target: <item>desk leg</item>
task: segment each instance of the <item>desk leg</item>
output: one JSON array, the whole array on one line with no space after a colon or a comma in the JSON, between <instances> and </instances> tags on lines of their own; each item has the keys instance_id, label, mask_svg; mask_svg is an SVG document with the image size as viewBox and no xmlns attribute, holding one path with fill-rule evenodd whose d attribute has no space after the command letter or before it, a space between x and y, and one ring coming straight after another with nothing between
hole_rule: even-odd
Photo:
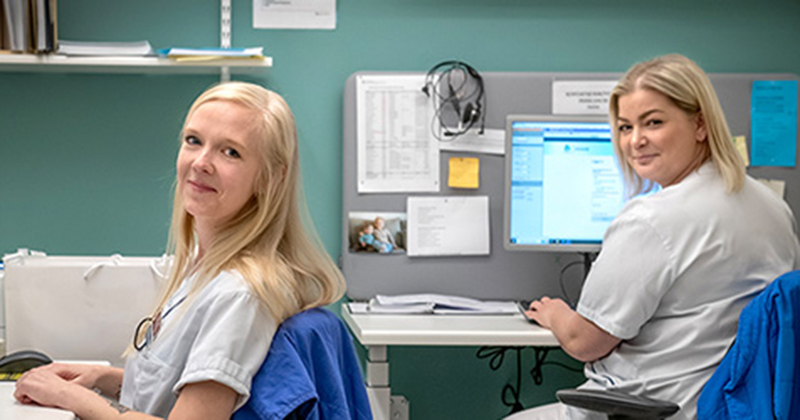
<instances>
[{"instance_id":1,"label":"desk leg","mask_svg":"<svg viewBox=\"0 0 800 420\"><path fill-rule=\"evenodd\" d=\"M371 409L374 420L390 420L391 410L391 392L389 384L389 370L387 352L387 346L382 345L378 346L367 346L368 351L366 367L366 383L367 393L370 401Z\"/></svg>"}]
</instances>

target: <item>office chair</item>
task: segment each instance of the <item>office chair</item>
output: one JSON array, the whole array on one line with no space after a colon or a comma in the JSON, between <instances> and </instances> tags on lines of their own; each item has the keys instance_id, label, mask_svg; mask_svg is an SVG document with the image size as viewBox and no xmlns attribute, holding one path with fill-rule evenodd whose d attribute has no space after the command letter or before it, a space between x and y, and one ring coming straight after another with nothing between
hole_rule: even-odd
<instances>
[{"instance_id":1,"label":"office chair","mask_svg":"<svg viewBox=\"0 0 800 420\"><path fill-rule=\"evenodd\" d=\"M787 273L777 278L745 307L740 316L736 340L702 391L698 403L698 419L736 419L740 418L773 419L800 419L800 358L797 354L800 350L800 270ZM678 406L670 402L641 398L613 391L563 390L557 392L557 398L564 404L608 414L610 419L656 419L667 418L678 411Z\"/></svg>"},{"instance_id":2,"label":"office chair","mask_svg":"<svg viewBox=\"0 0 800 420\"><path fill-rule=\"evenodd\" d=\"M340 419L371 420L372 416L363 380L353 347L351 336L341 320L328 310L321 308L314 308L299 313L287 319L279 326L264 362L254 377L251 387L251 396L247 403L233 414L232 420L298 420L303 419L336 420Z\"/></svg>"},{"instance_id":3,"label":"office chair","mask_svg":"<svg viewBox=\"0 0 800 420\"><path fill-rule=\"evenodd\" d=\"M671 402L632 395L620 392L607 390L585 390L574 389L556 391L556 396L562 403L591 411L605 413L610 420L644 419L649 420L665 419L679 411L680 407L676 404Z\"/></svg>"},{"instance_id":4,"label":"office chair","mask_svg":"<svg viewBox=\"0 0 800 420\"><path fill-rule=\"evenodd\" d=\"M776 279L746 306L739 317L739 325L735 340L717 369L703 388L697 406L697 418L702 419L772 418L779 419L800 419L800 358L797 354L800 348L800 269L784 274ZM562 403L589 410L605 413L612 419L657 419L666 418L678 412L678 405L669 402L633 396L613 391L575 390L556 391L556 396Z\"/></svg>"}]
</instances>

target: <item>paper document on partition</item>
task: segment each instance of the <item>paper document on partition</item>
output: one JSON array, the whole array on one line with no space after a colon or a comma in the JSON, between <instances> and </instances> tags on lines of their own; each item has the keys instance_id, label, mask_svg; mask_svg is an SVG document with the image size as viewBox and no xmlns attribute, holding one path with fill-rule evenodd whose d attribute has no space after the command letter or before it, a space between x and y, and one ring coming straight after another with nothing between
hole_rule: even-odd
<instances>
[{"instance_id":1,"label":"paper document on partition","mask_svg":"<svg viewBox=\"0 0 800 420\"><path fill-rule=\"evenodd\" d=\"M733 136L733 142L736 149L743 161L746 167L750 166L750 162L747 147L746 136Z\"/></svg>"},{"instance_id":2,"label":"paper document on partition","mask_svg":"<svg viewBox=\"0 0 800 420\"><path fill-rule=\"evenodd\" d=\"M265 29L336 29L336 0L253 0L253 27Z\"/></svg>"},{"instance_id":3,"label":"paper document on partition","mask_svg":"<svg viewBox=\"0 0 800 420\"><path fill-rule=\"evenodd\" d=\"M769 188L779 196L779 197L784 198L785 196L785 181L781 180L771 179L762 179L758 178L760 179L755 179Z\"/></svg>"},{"instance_id":4,"label":"paper document on partition","mask_svg":"<svg viewBox=\"0 0 800 420\"><path fill-rule=\"evenodd\" d=\"M756 166L775 166L794 167L796 163L796 156L798 125L797 121L798 111L798 80L766 80L753 82L751 92L751 165Z\"/></svg>"},{"instance_id":5,"label":"paper document on partition","mask_svg":"<svg viewBox=\"0 0 800 420\"><path fill-rule=\"evenodd\" d=\"M444 141L440 143L440 150L451 151L458 151L490 154L501 155L505 155L505 130L501 129L484 129L483 134L479 134L473 130L457 137L451 141Z\"/></svg>"},{"instance_id":6,"label":"paper document on partition","mask_svg":"<svg viewBox=\"0 0 800 420\"><path fill-rule=\"evenodd\" d=\"M488 255L490 251L489 220L489 201L487 196L447 196L443 197L407 197L407 227L408 239L407 248L409 256L483 255Z\"/></svg>"},{"instance_id":7,"label":"paper document on partition","mask_svg":"<svg viewBox=\"0 0 800 420\"><path fill-rule=\"evenodd\" d=\"M439 192L440 184L438 142L434 139L430 129L433 113L431 102L421 91L425 79L425 75L386 76L382 75L363 75L356 78L357 144L357 188L359 193Z\"/></svg>"},{"instance_id":8,"label":"paper document on partition","mask_svg":"<svg viewBox=\"0 0 800 420\"><path fill-rule=\"evenodd\" d=\"M554 81L552 84L552 113L557 114L580 115L608 115L608 103L611 92L617 82L615 81Z\"/></svg>"}]
</instances>

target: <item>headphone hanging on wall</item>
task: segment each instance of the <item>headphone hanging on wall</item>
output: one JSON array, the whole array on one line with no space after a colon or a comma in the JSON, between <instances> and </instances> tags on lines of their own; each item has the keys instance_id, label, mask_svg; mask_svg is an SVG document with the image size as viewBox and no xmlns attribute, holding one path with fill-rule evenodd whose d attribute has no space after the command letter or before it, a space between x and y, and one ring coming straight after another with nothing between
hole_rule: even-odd
<instances>
[{"instance_id":1,"label":"headphone hanging on wall","mask_svg":"<svg viewBox=\"0 0 800 420\"><path fill-rule=\"evenodd\" d=\"M478 71L465 62L454 60L438 63L427 73L422 91L427 96L434 99L435 113L431 128L435 138L441 140L453 140L457 137L466 133L480 122L479 134L484 134L485 118L485 101L483 80ZM457 127L449 127L445 122L445 115L455 115ZM441 136L434 125L437 120L441 129Z\"/></svg>"}]
</instances>

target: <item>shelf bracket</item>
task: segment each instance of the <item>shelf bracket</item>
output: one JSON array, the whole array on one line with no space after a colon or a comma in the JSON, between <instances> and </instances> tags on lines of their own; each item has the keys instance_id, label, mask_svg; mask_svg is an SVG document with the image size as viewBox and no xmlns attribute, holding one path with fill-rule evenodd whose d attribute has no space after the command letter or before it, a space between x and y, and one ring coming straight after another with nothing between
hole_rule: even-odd
<instances>
[{"instance_id":1,"label":"shelf bracket","mask_svg":"<svg viewBox=\"0 0 800 420\"><path fill-rule=\"evenodd\" d=\"M231 0L221 0L221 12L220 47L223 48L231 48L231 8L232 10ZM230 81L230 68L226 66L221 68L221 82L225 82Z\"/></svg>"}]
</instances>

